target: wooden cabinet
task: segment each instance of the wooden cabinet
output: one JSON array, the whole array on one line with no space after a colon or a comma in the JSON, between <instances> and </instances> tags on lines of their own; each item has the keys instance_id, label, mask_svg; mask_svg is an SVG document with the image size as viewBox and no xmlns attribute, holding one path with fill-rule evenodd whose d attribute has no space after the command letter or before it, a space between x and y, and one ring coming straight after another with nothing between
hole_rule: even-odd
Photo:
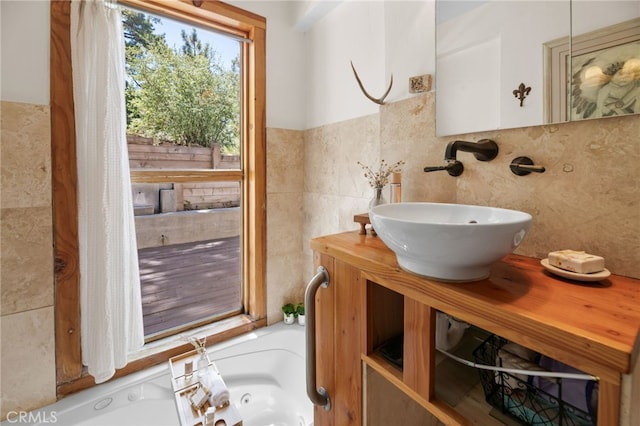
<instances>
[{"instance_id":1,"label":"wooden cabinet","mask_svg":"<svg viewBox=\"0 0 640 426\"><path fill-rule=\"evenodd\" d=\"M462 409L453 407L442 398L436 387L435 317L439 310L488 332L498 335L599 378L598 425L640 425L640 367L637 360L640 347L640 281L615 275L600 283L577 283L552 276L545 272L537 259L511 255L494 265L490 279L471 283L455 284L432 281L401 270L394 255L379 238L350 232L312 239L315 267L322 265L329 271L330 286L316 292L317 384L327 389L332 405L329 411L316 407L315 426L376 425L388 410L396 410L392 418L405 424L474 424L484 407ZM403 368L399 369L377 353L375 348L398 333L403 336ZM419 423L413 423L402 416L421 416Z\"/></svg>"}]
</instances>

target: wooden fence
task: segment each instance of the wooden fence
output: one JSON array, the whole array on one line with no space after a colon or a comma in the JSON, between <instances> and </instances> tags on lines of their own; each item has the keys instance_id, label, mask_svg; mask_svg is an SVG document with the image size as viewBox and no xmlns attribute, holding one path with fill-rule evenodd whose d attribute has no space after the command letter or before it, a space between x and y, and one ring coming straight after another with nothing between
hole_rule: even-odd
<instances>
[{"instance_id":1,"label":"wooden fence","mask_svg":"<svg viewBox=\"0 0 640 426\"><path fill-rule=\"evenodd\" d=\"M219 144L215 144L210 148L175 145L168 143L162 143L155 146L153 138L146 138L132 135L128 135L129 166L132 170L139 169L238 169L240 165L240 155L222 155Z\"/></svg>"},{"instance_id":2,"label":"wooden fence","mask_svg":"<svg viewBox=\"0 0 640 426\"><path fill-rule=\"evenodd\" d=\"M128 135L128 143L129 163L131 170L150 169L240 169L240 155L222 155L219 144L215 144L210 148L182 146L165 143L154 145L154 139ZM206 182L180 183L166 182L173 187L169 189L166 184L162 185L144 184L133 184L134 204L137 197L146 200L146 204L154 207L154 213L173 211L234 207L240 206L240 182ZM159 190L175 189L175 207L161 205Z\"/></svg>"}]
</instances>

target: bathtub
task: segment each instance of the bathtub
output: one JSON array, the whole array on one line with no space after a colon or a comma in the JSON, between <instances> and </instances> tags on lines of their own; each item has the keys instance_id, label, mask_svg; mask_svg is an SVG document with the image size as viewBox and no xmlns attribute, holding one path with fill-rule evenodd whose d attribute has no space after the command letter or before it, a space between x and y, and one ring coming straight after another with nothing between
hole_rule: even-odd
<instances>
[{"instance_id":1,"label":"bathtub","mask_svg":"<svg viewBox=\"0 0 640 426\"><path fill-rule=\"evenodd\" d=\"M313 408L305 393L304 327L279 323L235 338L208 348L209 355L218 368L230 392L231 402L236 405L243 419L243 426L313 426ZM1 424L7 426L12 424L82 426L139 426L180 425L171 386L169 367L166 363L91 388L69 396L53 404L28 413L17 413Z\"/></svg>"}]
</instances>

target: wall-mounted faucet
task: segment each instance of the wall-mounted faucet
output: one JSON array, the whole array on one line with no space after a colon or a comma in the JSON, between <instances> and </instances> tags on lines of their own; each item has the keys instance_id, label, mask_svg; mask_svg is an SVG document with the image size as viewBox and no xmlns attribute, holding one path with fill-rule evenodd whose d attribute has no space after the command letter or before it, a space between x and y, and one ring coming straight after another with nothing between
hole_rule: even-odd
<instances>
[{"instance_id":1,"label":"wall-mounted faucet","mask_svg":"<svg viewBox=\"0 0 640 426\"><path fill-rule=\"evenodd\" d=\"M498 154L499 149L497 144L495 141L488 139L482 139L478 142L458 141L453 141L448 144L445 153L445 160L447 161L456 160L457 151L469 152L473 153L476 159L480 161L489 161L495 158Z\"/></svg>"},{"instance_id":2,"label":"wall-mounted faucet","mask_svg":"<svg viewBox=\"0 0 640 426\"><path fill-rule=\"evenodd\" d=\"M460 151L473 153L476 159L480 161L489 161L493 159L497 156L499 150L496 142L489 139L483 139L477 142L460 141L460 140L451 142L447 145L445 153L445 161L448 163L444 166L425 167L423 172L429 172L442 170L446 170L450 176L460 176L464 170L464 166L457 158L457 152Z\"/></svg>"}]
</instances>

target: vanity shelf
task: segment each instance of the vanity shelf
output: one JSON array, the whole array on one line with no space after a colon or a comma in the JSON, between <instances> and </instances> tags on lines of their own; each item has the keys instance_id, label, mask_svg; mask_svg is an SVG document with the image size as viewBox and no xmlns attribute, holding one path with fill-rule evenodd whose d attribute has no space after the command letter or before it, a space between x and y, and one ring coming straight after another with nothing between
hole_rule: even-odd
<instances>
[{"instance_id":1,"label":"vanity shelf","mask_svg":"<svg viewBox=\"0 0 640 426\"><path fill-rule=\"evenodd\" d=\"M401 270L394 255L378 237L349 232L313 239L314 264L327 268L332 284L316 295L318 359L323 361L317 368L318 385L328 390L333 406L332 411L316 410L315 425L376 425L376 408L391 406L393 402L385 400L369 383L386 383L397 389L398 407L416 403L420 410L397 410L396 416L419 412L421 424L472 424L492 408L484 400L481 386L466 390L474 395L477 405L472 407L451 404L447 397L446 380L438 380L442 355L435 350L436 312L444 312L472 325L474 329L500 336L599 378L598 425L629 425L640 422L640 407L630 402L640 398L640 369L638 363L640 320L640 281L614 275L599 283L578 283L549 275L536 259L511 254L493 266L490 278L472 283L454 284L432 281ZM399 334L403 335L403 369L399 368L375 351L382 343ZM414 424L410 418L404 424ZM495 424L509 424L507 420Z\"/></svg>"}]
</instances>

